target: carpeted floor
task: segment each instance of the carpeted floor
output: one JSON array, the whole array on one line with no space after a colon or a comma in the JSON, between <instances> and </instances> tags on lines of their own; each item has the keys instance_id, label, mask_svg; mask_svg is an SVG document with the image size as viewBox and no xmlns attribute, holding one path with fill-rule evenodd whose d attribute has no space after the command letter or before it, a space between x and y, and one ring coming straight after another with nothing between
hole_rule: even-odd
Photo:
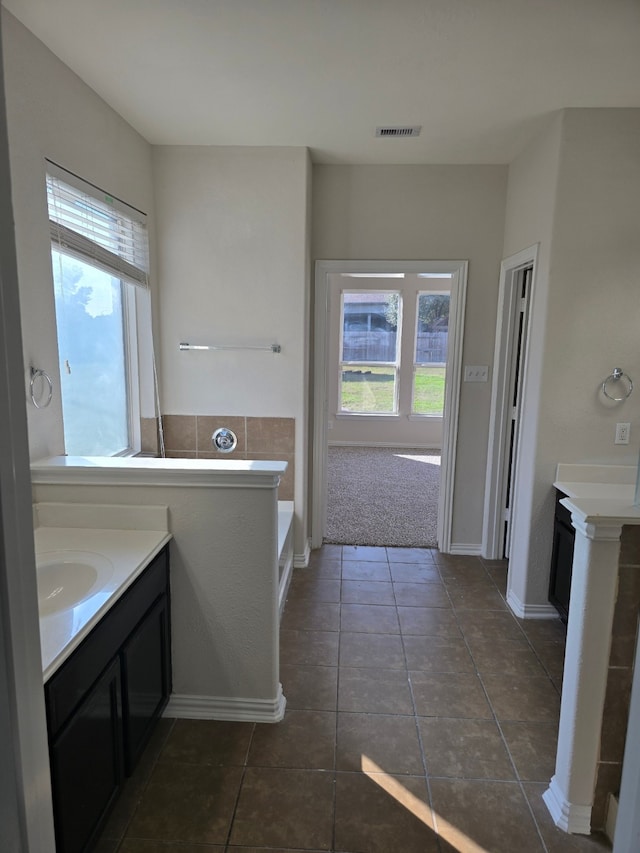
<instances>
[{"instance_id":1,"label":"carpeted floor","mask_svg":"<svg viewBox=\"0 0 640 853\"><path fill-rule=\"evenodd\" d=\"M367 447L330 447L328 455L328 506L325 542L340 544L411 547L436 547L437 508L440 478L440 450Z\"/></svg>"}]
</instances>

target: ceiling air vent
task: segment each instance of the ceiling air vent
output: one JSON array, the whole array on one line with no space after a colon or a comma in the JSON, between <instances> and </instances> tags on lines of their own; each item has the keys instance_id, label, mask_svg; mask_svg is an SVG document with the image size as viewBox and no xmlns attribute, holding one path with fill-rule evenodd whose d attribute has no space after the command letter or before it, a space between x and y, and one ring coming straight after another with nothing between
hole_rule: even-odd
<instances>
[{"instance_id":1,"label":"ceiling air vent","mask_svg":"<svg viewBox=\"0 0 640 853\"><path fill-rule=\"evenodd\" d=\"M422 128L422 126L393 126L389 127L376 127L376 137L414 137L419 136Z\"/></svg>"}]
</instances>

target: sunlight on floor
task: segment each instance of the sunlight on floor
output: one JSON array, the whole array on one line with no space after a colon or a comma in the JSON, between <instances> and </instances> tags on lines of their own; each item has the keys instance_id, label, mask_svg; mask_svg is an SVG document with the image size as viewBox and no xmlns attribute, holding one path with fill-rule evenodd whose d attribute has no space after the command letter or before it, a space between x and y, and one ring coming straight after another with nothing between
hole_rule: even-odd
<instances>
[{"instance_id":1,"label":"sunlight on floor","mask_svg":"<svg viewBox=\"0 0 640 853\"><path fill-rule=\"evenodd\" d=\"M407 790L397 779L389 775L373 761L363 754L361 758L361 768L364 773L381 788L426 825L461 853L491 853L487 849L478 844L442 817L431 810L429 806Z\"/></svg>"},{"instance_id":2,"label":"sunlight on floor","mask_svg":"<svg viewBox=\"0 0 640 853\"><path fill-rule=\"evenodd\" d=\"M394 454L394 456L412 461L420 462L433 465L441 465L441 455L414 455L397 453L399 454Z\"/></svg>"}]
</instances>

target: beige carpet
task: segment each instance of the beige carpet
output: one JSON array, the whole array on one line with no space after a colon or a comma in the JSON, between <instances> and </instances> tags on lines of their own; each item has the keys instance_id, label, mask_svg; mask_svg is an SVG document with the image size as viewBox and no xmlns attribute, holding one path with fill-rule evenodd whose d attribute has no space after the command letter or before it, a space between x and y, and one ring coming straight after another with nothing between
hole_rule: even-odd
<instances>
[{"instance_id":1,"label":"beige carpet","mask_svg":"<svg viewBox=\"0 0 640 853\"><path fill-rule=\"evenodd\" d=\"M328 455L328 512L325 543L410 547L436 547L437 508L440 478L440 450L394 448L330 447Z\"/></svg>"}]
</instances>

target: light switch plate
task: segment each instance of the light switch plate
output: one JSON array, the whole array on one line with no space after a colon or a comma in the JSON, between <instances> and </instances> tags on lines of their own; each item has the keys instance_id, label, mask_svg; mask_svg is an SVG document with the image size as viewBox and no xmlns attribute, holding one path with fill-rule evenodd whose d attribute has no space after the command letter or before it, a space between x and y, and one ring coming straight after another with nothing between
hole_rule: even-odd
<instances>
[{"instance_id":1,"label":"light switch plate","mask_svg":"<svg viewBox=\"0 0 640 853\"><path fill-rule=\"evenodd\" d=\"M464 369L464 382L488 382L488 366L470 366L466 365Z\"/></svg>"}]
</instances>

